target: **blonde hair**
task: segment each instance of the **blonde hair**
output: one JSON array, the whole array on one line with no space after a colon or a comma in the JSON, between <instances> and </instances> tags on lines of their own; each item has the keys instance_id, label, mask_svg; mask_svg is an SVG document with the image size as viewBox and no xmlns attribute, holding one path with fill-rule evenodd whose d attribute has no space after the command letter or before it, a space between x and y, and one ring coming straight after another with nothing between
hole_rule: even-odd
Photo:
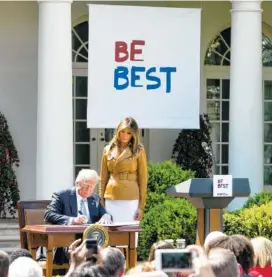
<instances>
[{"instance_id":1,"label":"blonde hair","mask_svg":"<svg viewBox=\"0 0 272 277\"><path fill-rule=\"evenodd\" d=\"M268 265L271 266L272 266L272 241L269 240L269 239L262 237L257 237L250 240L253 246L255 255L254 256L254 266L258 266L262 268L263 268Z\"/></svg>"},{"instance_id":2,"label":"blonde hair","mask_svg":"<svg viewBox=\"0 0 272 277\"><path fill-rule=\"evenodd\" d=\"M115 131L114 135L107 148L107 155L114 146L119 146L119 133L126 128L130 129L132 136L129 146L133 154L135 155L141 146L142 146L140 142L139 135L139 130L138 125L135 119L131 117L127 117L120 121Z\"/></svg>"},{"instance_id":3,"label":"blonde hair","mask_svg":"<svg viewBox=\"0 0 272 277\"><path fill-rule=\"evenodd\" d=\"M223 233L219 231L213 231L209 233L206 237L204 243L204 249L207 249L211 241L212 241L220 237L226 237L226 234Z\"/></svg>"}]
</instances>

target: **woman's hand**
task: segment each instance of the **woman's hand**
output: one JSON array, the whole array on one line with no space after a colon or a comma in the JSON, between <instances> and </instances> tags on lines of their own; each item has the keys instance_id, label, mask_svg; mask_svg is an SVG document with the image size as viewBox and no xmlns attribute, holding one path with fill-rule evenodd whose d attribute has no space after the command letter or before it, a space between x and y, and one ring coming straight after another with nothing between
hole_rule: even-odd
<instances>
[{"instance_id":1,"label":"woman's hand","mask_svg":"<svg viewBox=\"0 0 272 277\"><path fill-rule=\"evenodd\" d=\"M138 208L135 214L134 219L134 220L139 221L141 220L143 216L143 212L142 209Z\"/></svg>"}]
</instances>

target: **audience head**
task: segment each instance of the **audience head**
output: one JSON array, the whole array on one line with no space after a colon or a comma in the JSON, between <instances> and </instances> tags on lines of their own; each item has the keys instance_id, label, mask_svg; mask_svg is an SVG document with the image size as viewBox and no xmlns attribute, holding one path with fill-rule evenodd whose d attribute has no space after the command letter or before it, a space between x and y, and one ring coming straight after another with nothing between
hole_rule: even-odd
<instances>
[{"instance_id":1,"label":"audience head","mask_svg":"<svg viewBox=\"0 0 272 277\"><path fill-rule=\"evenodd\" d=\"M72 274L72 277L112 277L108 272L104 266L100 265L94 265L94 266L88 262L85 263L81 265L77 268L75 270Z\"/></svg>"},{"instance_id":2,"label":"audience head","mask_svg":"<svg viewBox=\"0 0 272 277\"><path fill-rule=\"evenodd\" d=\"M42 269L38 263L32 259L31 259L28 257L20 257L13 261L14 262L10 265L9 272L9 277L42 277L43 275Z\"/></svg>"},{"instance_id":3,"label":"audience head","mask_svg":"<svg viewBox=\"0 0 272 277\"><path fill-rule=\"evenodd\" d=\"M223 233L219 231L212 231L214 232L210 232L205 239L204 244L204 249L208 249L207 248L210 242L220 237L224 237L227 236Z\"/></svg>"},{"instance_id":4,"label":"audience head","mask_svg":"<svg viewBox=\"0 0 272 277\"><path fill-rule=\"evenodd\" d=\"M245 236L239 235L234 235L230 236L226 236L220 237L210 242L207 248L207 253L209 253L211 249L216 248L221 248L228 249L233 252L236 257L237 262L240 264L244 272L244 273L248 274L248 271L253 265L254 252L252 244Z\"/></svg>"},{"instance_id":5,"label":"audience head","mask_svg":"<svg viewBox=\"0 0 272 277\"><path fill-rule=\"evenodd\" d=\"M138 277L168 277L168 275L162 271L151 271L153 272L149 272L133 273L128 275L134 275Z\"/></svg>"},{"instance_id":6,"label":"audience head","mask_svg":"<svg viewBox=\"0 0 272 277\"><path fill-rule=\"evenodd\" d=\"M124 274L125 264L125 257L122 252L118 248L114 247L108 247L101 250L100 253L102 260L103 265L107 270L111 277L119 277L123 275Z\"/></svg>"},{"instance_id":7,"label":"audience head","mask_svg":"<svg viewBox=\"0 0 272 277\"><path fill-rule=\"evenodd\" d=\"M263 237L252 238L251 243L252 243L255 255L254 256L254 266L258 266L263 268L268 265L268 266L272 266L272 241L269 240Z\"/></svg>"},{"instance_id":8,"label":"audience head","mask_svg":"<svg viewBox=\"0 0 272 277\"><path fill-rule=\"evenodd\" d=\"M96 186L99 180L99 178L98 174L95 170L87 169L83 169L81 170L80 170L75 181L76 187L78 192L81 197L85 198L89 197L93 193Z\"/></svg>"},{"instance_id":9,"label":"audience head","mask_svg":"<svg viewBox=\"0 0 272 277\"><path fill-rule=\"evenodd\" d=\"M0 277L7 277L9 272L9 259L8 254L1 250L0 251Z\"/></svg>"},{"instance_id":10,"label":"audience head","mask_svg":"<svg viewBox=\"0 0 272 277\"><path fill-rule=\"evenodd\" d=\"M175 247L170 243L166 241L161 240L153 244L151 248L150 249L149 256L147 261L150 262L154 261L155 257L155 251L158 249L174 249Z\"/></svg>"},{"instance_id":11,"label":"audience head","mask_svg":"<svg viewBox=\"0 0 272 277\"><path fill-rule=\"evenodd\" d=\"M210 251L208 256L208 260L216 277L237 277L240 275L239 268L235 255L231 251L227 249L215 248Z\"/></svg>"},{"instance_id":12,"label":"audience head","mask_svg":"<svg viewBox=\"0 0 272 277\"><path fill-rule=\"evenodd\" d=\"M30 252L28 250L24 249L19 249L17 250L16 250L10 254L9 259L10 264L18 258L21 257L25 257L32 258L32 256Z\"/></svg>"}]
</instances>

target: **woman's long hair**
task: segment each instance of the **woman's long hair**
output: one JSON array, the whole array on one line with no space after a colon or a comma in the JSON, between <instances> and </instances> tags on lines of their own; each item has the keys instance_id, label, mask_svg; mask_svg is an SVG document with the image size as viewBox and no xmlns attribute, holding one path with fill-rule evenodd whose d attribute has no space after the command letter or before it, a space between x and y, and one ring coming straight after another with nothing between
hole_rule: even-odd
<instances>
[{"instance_id":1,"label":"woman's long hair","mask_svg":"<svg viewBox=\"0 0 272 277\"><path fill-rule=\"evenodd\" d=\"M132 136L129 146L131 150L134 155L136 154L138 149L139 149L139 146L141 146L139 138L139 130L138 125L135 119L131 117L127 117L120 121L120 122L117 127L113 137L108 146L108 152L115 146L119 146L119 135L120 131L126 128L129 128L132 134Z\"/></svg>"}]
</instances>

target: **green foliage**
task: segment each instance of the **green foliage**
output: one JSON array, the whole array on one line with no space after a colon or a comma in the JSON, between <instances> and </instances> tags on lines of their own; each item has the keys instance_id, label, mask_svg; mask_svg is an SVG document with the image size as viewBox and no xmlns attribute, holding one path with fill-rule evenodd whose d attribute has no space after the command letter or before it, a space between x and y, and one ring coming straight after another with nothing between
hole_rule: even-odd
<instances>
[{"instance_id":1,"label":"green foliage","mask_svg":"<svg viewBox=\"0 0 272 277\"><path fill-rule=\"evenodd\" d=\"M148 175L147 198L147 202L145 212L147 212L153 207L160 204L168 198L166 193L166 189L194 177L193 172L181 169L181 168L170 160L162 162L156 164L151 162L148 165Z\"/></svg>"},{"instance_id":2,"label":"green foliage","mask_svg":"<svg viewBox=\"0 0 272 277\"><path fill-rule=\"evenodd\" d=\"M271 240L272 238L272 220L271 216L272 212L272 202L268 202L270 203L264 204L259 206L255 205L249 208L241 209L239 213L224 213L224 219L225 233L230 235L239 233L251 238L258 236L262 236L267 238Z\"/></svg>"},{"instance_id":3,"label":"green foliage","mask_svg":"<svg viewBox=\"0 0 272 277\"><path fill-rule=\"evenodd\" d=\"M212 172L213 163L212 152L212 142L210 136L212 126L210 122L207 114L203 114L205 115L200 115L200 129L193 129L195 130L187 129L181 130L177 139L173 147L173 157L178 165L185 170L190 170L195 172L195 178L205 178L209 177Z\"/></svg>"},{"instance_id":4,"label":"green foliage","mask_svg":"<svg viewBox=\"0 0 272 277\"><path fill-rule=\"evenodd\" d=\"M194 174L190 171L182 170L181 169L178 165L169 160L170 161L166 161L159 163L154 163L150 162L148 166L148 191L151 192L161 193L165 193L165 190L169 187L177 184L188 179L193 178Z\"/></svg>"},{"instance_id":5,"label":"green foliage","mask_svg":"<svg viewBox=\"0 0 272 277\"><path fill-rule=\"evenodd\" d=\"M194 243L196 235L196 210L186 199L178 198L173 198L169 199L165 199L162 203L155 206L148 212L145 215L141 222L141 226L144 230L144 232L140 233L139 238L138 254L141 259L146 259L148 255L149 250L153 243L159 240L166 239L173 239L182 238L186 239L186 242L190 244Z\"/></svg>"},{"instance_id":6,"label":"green foliage","mask_svg":"<svg viewBox=\"0 0 272 277\"><path fill-rule=\"evenodd\" d=\"M16 206L19 199L19 190L17 181L13 166L19 166L19 159L18 154L13 142L6 119L2 113L0 113L0 217L6 217L8 212L12 217L16 211Z\"/></svg>"},{"instance_id":7,"label":"green foliage","mask_svg":"<svg viewBox=\"0 0 272 277\"><path fill-rule=\"evenodd\" d=\"M170 161L165 161L160 163L155 164L151 162L148 165L148 181L147 202L144 217L141 222L141 226L144 231L139 234L139 240L138 251L139 259L143 260L147 258L149 250L153 243L161 239L167 239L185 238L189 243L195 241L196 225L196 211L186 199L168 197L166 193L166 189L194 177L194 174L190 171L183 170L176 164Z\"/></svg>"},{"instance_id":8,"label":"green foliage","mask_svg":"<svg viewBox=\"0 0 272 277\"><path fill-rule=\"evenodd\" d=\"M272 192L267 190L264 191L259 193L258 193L253 196L249 197L245 204L244 204L243 208L249 208L255 205L259 206L267 203L272 202Z\"/></svg>"}]
</instances>

